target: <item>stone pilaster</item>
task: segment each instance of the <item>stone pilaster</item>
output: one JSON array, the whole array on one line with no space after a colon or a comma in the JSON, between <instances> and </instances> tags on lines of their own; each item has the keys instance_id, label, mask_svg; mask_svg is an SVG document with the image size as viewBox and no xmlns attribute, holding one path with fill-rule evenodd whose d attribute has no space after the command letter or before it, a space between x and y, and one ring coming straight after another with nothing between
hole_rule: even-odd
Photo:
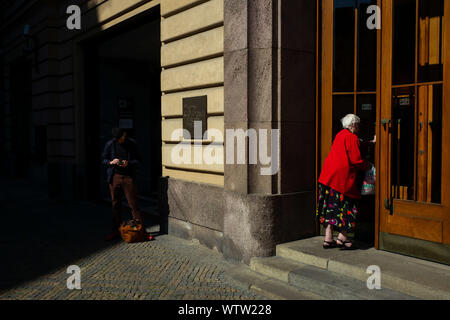
<instances>
[{"instance_id":1,"label":"stone pilaster","mask_svg":"<svg viewBox=\"0 0 450 320\"><path fill-rule=\"evenodd\" d=\"M278 142L280 169L274 176L262 176L259 165L225 165L224 213L224 256L248 263L252 256L269 256L274 254L276 244L294 240L314 232L314 196L315 142L315 55L316 10L314 1L256 0L243 1L237 0L224 0L225 48L225 129L280 129L280 136Z\"/></svg>"}]
</instances>

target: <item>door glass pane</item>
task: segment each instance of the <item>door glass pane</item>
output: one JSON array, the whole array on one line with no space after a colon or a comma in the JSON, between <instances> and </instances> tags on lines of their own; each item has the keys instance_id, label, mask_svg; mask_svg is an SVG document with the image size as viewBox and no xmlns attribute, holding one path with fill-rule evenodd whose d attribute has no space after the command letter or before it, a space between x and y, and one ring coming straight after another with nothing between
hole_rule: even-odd
<instances>
[{"instance_id":1,"label":"door glass pane","mask_svg":"<svg viewBox=\"0 0 450 320\"><path fill-rule=\"evenodd\" d=\"M335 136L344 128L342 128L341 119L344 118L348 114L354 114L354 95L333 95L333 126L332 130L333 134L332 139L334 140Z\"/></svg>"},{"instance_id":2,"label":"door glass pane","mask_svg":"<svg viewBox=\"0 0 450 320\"><path fill-rule=\"evenodd\" d=\"M364 140L372 140L375 134L376 112L376 94L358 94L357 97L357 114L361 119L360 133L359 134L360 138Z\"/></svg>"},{"instance_id":3,"label":"door glass pane","mask_svg":"<svg viewBox=\"0 0 450 320\"><path fill-rule=\"evenodd\" d=\"M357 114L361 120L359 138L365 141L371 141L375 135L376 115L376 94L362 94L357 96ZM374 147L371 143L367 149L363 150L363 156L372 163L375 163L374 151Z\"/></svg>"},{"instance_id":4,"label":"door glass pane","mask_svg":"<svg viewBox=\"0 0 450 320\"><path fill-rule=\"evenodd\" d=\"M355 28L355 0L336 0L334 3L334 37L333 86L335 92L354 92L354 58L355 54L354 50Z\"/></svg>"},{"instance_id":5,"label":"door glass pane","mask_svg":"<svg viewBox=\"0 0 450 320\"><path fill-rule=\"evenodd\" d=\"M441 203L441 197L442 139L442 100L443 94L442 89L442 85L427 85L418 87L418 103L417 134L418 138L417 145L417 201L431 203Z\"/></svg>"},{"instance_id":6,"label":"door glass pane","mask_svg":"<svg viewBox=\"0 0 450 320\"><path fill-rule=\"evenodd\" d=\"M414 170L415 160L414 156L415 128L415 106L414 87L393 89L392 113L391 168L392 197L397 199L408 200L415 200L414 183Z\"/></svg>"},{"instance_id":7,"label":"door glass pane","mask_svg":"<svg viewBox=\"0 0 450 320\"><path fill-rule=\"evenodd\" d=\"M415 45L416 23L416 0L394 0L393 35L393 85L406 84L410 84L415 82Z\"/></svg>"},{"instance_id":8,"label":"door glass pane","mask_svg":"<svg viewBox=\"0 0 450 320\"><path fill-rule=\"evenodd\" d=\"M443 18L444 0L419 0L419 22L418 45L418 77L420 82L442 81L443 79L442 41L443 37L442 26Z\"/></svg>"},{"instance_id":9,"label":"door glass pane","mask_svg":"<svg viewBox=\"0 0 450 320\"><path fill-rule=\"evenodd\" d=\"M377 58L377 29L371 30L367 27L367 21L368 17L367 10L369 6L378 4L376 0L359 0L358 21L358 34L357 79L357 91L376 91L376 82L377 72L376 68Z\"/></svg>"}]
</instances>

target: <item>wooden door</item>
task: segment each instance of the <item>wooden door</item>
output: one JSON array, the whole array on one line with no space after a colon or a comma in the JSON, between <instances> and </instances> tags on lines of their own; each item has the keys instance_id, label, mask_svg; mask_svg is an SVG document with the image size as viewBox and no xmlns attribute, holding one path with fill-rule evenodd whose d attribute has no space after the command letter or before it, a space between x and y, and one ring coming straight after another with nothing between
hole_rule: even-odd
<instances>
[{"instance_id":1,"label":"wooden door","mask_svg":"<svg viewBox=\"0 0 450 320\"><path fill-rule=\"evenodd\" d=\"M377 197L380 221L380 232L433 242L440 244L450 244L450 201L448 185L450 181L450 94L450 0L382 0L382 41L381 96L378 148L379 154L378 197Z\"/></svg>"}]
</instances>

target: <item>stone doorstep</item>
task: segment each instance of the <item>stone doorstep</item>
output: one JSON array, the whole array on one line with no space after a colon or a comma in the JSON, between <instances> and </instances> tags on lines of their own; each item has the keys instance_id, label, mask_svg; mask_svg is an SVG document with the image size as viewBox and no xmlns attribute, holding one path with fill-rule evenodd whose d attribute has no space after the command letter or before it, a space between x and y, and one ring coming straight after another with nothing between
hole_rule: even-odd
<instances>
[{"instance_id":1,"label":"stone doorstep","mask_svg":"<svg viewBox=\"0 0 450 320\"><path fill-rule=\"evenodd\" d=\"M250 266L251 269L261 275L284 282L300 290L312 293L324 299L339 300L410 300L416 298L389 289L373 290L368 289L365 281L362 281L335 273L313 266L297 262L276 256L267 258L252 258Z\"/></svg>"},{"instance_id":2,"label":"stone doorstep","mask_svg":"<svg viewBox=\"0 0 450 320\"><path fill-rule=\"evenodd\" d=\"M423 260L368 248L364 250L344 251L337 249L324 250L322 247L323 237L316 237L279 245L276 250L277 256L298 263L313 266L365 282L368 278L367 268L372 265L378 265L381 270L381 285L386 288L404 293L411 296L423 299L450 299L450 266L440 264ZM282 273L285 280L287 273Z\"/></svg>"},{"instance_id":3,"label":"stone doorstep","mask_svg":"<svg viewBox=\"0 0 450 320\"><path fill-rule=\"evenodd\" d=\"M253 292L270 300L323 300L323 297L315 294L289 285L285 283L253 271L247 266L240 266L226 271L226 275L234 280L238 285L244 289L253 291Z\"/></svg>"}]
</instances>

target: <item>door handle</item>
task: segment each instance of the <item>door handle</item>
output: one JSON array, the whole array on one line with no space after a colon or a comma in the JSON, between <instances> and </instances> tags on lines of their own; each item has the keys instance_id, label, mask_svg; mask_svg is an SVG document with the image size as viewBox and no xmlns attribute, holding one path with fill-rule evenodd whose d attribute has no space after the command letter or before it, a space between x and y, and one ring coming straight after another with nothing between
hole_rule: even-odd
<instances>
[{"instance_id":1,"label":"door handle","mask_svg":"<svg viewBox=\"0 0 450 320\"><path fill-rule=\"evenodd\" d=\"M384 199L384 206L386 210L390 210L390 208L391 208L389 199Z\"/></svg>"},{"instance_id":2,"label":"door handle","mask_svg":"<svg viewBox=\"0 0 450 320\"><path fill-rule=\"evenodd\" d=\"M385 130L386 130L386 128L389 124L390 126L391 120L389 119L381 119L380 124L381 122L381 126L382 124Z\"/></svg>"},{"instance_id":3,"label":"door handle","mask_svg":"<svg viewBox=\"0 0 450 320\"><path fill-rule=\"evenodd\" d=\"M386 198L385 200L384 198L384 205L385 209L390 211L390 215L392 215L394 210L392 209L394 208L393 204L390 200Z\"/></svg>"}]
</instances>

